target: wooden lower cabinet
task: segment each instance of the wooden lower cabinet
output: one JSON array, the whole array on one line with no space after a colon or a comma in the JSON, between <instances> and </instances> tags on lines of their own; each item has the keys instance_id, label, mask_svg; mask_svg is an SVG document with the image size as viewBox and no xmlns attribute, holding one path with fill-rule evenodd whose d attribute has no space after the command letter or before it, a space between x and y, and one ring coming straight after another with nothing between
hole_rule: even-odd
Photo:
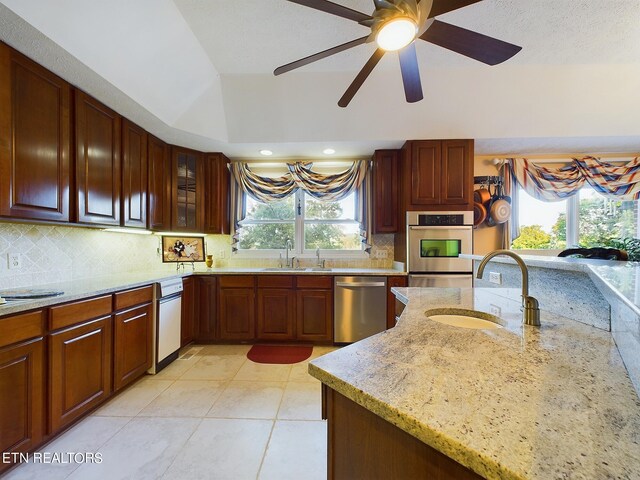
<instances>
[{"instance_id":1,"label":"wooden lower cabinet","mask_svg":"<svg viewBox=\"0 0 640 480\"><path fill-rule=\"evenodd\" d=\"M408 276L397 276L395 277L387 277L387 329L395 327L396 323L397 311L396 299L395 295L391 292L391 288L396 287L408 287Z\"/></svg>"},{"instance_id":2,"label":"wooden lower cabinet","mask_svg":"<svg viewBox=\"0 0 640 480\"><path fill-rule=\"evenodd\" d=\"M183 279L183 289L181 303L182 308L181 315L181 346L184 346L194 341L195 335L195 300L196 280L193 276Z\"/></svg>"},{"instance_id":3,"label":"wooden lower cabinet","mask_svg":"<svg viewBox=\"0 0 640 480\"><path fill-rule=\"evenodd\" d=\"M251 340L255 338L255 297L254 288L219 288L219 303L220 339L227 340Z\"/></svg>"},{"instance_id":4,"label":"wooden lower cabinet","mask_svg":"<svg viewBox=\"0 0 640 480\"><path fill-rule=\"evenodd\" d=\"M217 326L217 281L216 277L210 276L197 277L196 328L196 332L195 336L197 342L206 342L218 339Z\"/></svg>"},{"instance_id":5,"label":"wooden lower cabinet","mask_svg":"<svg viewBox=\"0 0 640 480\"><path fill-rule=\"evenodd\" d=\"M458 480L474 480L483 478L472 471L337 392L323 385L323 417L328 420L328 479L333 480L369 479Z\"/></svg>"},{"instance_id":6,"label":"wooden lower cabinet","mask_svg":"<svg viewBox=\"0 0 640 480\"><path fill-rule=\"evenodd\" d=\"M135 380L142 375L151 367L153 355L152 351L153 313L152 303L148 303L116 314L114 320L114 391L118 390Z\"/></svg>"},{"instance_id":7,"label":"wooden lower cabinet","mask_svg":"<svg viewBox=\"0 0 640 480\"><path fill-rule=\"evenodd\" d=\"M49 377L50 395L49 414L50 432L55 432L78 418L102 402L111 394L112 372L112 316L106 316L64 330L52 333L49 338Z\"/></svg>"},{"instance_id":8,"label":"wooden lower cabinet","mask_svg":"<svg viewBox=\"0 0 640 480\"><path fill-rule=\"evenodd\" d=\"M298 289L296 292L296 339L304 341L311 341L328 342L333 341L333 294L332 290Z\"/></svg>"},{"instance_id":9,"label":"wooden lower cabinet","mask_svg":"<svg viewBox=\"0 0 640 480\"><path fill-rule=\"evenodd\" d=\"M0 452L26 452L31 450L42 441L44 434L44 406L45 392L44 353L44 342L42 337L0 349ZM0 474L12 465L0 462Z\"/></svg>"},{"instance_id":10,"label":"wooden lower cabinet","mask_svg":"<svg viewBox=\"0 0 640 480\"><path fill-rule=\"evenodd\" d=\"M257 296L257 338L260 340L293 340L295 337L294 329L296 312L295 307L296 296L293 288L259 288Z\"/></svg>"}]
</instances>

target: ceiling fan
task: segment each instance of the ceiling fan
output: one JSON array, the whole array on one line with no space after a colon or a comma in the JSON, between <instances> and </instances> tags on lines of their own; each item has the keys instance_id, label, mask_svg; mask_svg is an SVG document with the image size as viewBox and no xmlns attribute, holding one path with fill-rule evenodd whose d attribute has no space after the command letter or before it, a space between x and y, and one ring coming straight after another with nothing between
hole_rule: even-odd
<instances>
[{"instance_id":1,"label":"ceiling fan","mask_svg":"<svg viewBox=\"0 0 640 480\"><path fill-rule=\"evenodd\" d=\"M471 58L489 65L496 65L509 59L521 50L521 47L475 32L434 19L436 16L477 3L483 0L373 0L375 10L371 16L344 6L325 0L287 0L293 3L305 6L354 21L371 29L370 34L279 67L273 72L276 76L365 43L375 42L378 47L338 102L339 107L346 107L385 53L394 51L398 52L406 100L411 103L423 100L423 95L416 53L415 40L420 39Z\"/></svg>"}]
</instances>

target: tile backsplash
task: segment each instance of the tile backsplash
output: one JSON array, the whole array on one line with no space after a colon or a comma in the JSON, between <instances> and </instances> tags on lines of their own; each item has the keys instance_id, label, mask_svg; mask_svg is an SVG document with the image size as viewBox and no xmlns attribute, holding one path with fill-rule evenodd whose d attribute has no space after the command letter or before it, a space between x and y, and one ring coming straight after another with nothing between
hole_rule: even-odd
<instances>
[{"instance_id":1,"label":"tile backsplash","mask_svg":"<svg viewBox=\"0 0 640 480\"><path fill-rule=\"evenodd\" d=\"M163 264L158 251L160 247L160 237L155 235L141 235L103 231L99 229L51 225L41 225L10 223L0 223L0 289L24 287L79 279L103 275L163 270L170 271L176 270L174 264ZM327 259L326 266L337 268L391 268L393 261L393 235L374 235L371 259ZM275 266L277 261L273 259L241 258L231 254L230 237L226 235L210 235L205 238L207 252L214 255L216 267L237 267L241 268ZM9 253L20 253L22 266L18 269L8 269L8 257ZM376 258L376 252L382 250L387 252L386 258ZM313 259L302 259L301 266L312 265ZM224 259L219 255L224 251Z\"/></svg>"}]
</instances>

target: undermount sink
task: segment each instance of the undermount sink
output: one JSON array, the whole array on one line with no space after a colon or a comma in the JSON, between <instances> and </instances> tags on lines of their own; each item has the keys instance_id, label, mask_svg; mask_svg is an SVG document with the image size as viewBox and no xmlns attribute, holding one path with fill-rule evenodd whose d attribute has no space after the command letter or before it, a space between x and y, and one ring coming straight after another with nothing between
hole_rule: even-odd
<instances>
[{"instance_id":1,"label":"undermount sink","mask_svg":"<svg viewBox=\"0 0 640 480\"><path fill-rule=\"evenodd\" d=\"M312 271L328 272L332 271L332 268L318 267L313 267L309 269Z\"/></svg>"},{"instance_id":2,"label":"undermount sink","mask_svg":"<svg viewBox=\"0 0 640 480\"><path fill-rule=\"evenodd\" d=\"M426 311L425 315L431 320L451 326L470 329L483 329L487 330L503 328L501 320L496 316L483 312L471 310L450 308L444 308L442 309L434 309Z\"/></svg>"}]
</instances>

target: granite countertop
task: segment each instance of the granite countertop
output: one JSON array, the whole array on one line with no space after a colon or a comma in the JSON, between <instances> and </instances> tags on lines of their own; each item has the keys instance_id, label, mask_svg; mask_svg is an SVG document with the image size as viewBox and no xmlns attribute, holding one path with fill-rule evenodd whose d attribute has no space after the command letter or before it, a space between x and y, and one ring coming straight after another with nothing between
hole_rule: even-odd
<instances>
[{"instance_id":1,"label":"granite countertop","mask_svg":"<svg viewBox=\"0 0 640 480\"><path fill-rule=\"evenodd\" d=\"M333 268L329 271L296 270L268 271L264 267L254 268L201 268L191 271L190 267L186 266L185 271L167 270L99 276L58 283L39 285L35 285L31 288L62 291L64 295L30 300L10 301L0 305L0 317L8 315L91 297L142 286L173 278L179 278L194 275L222 275L245 274L278 275L328 275L332 276L343 275L393 276L397 275L402 276L407 274L399 270L386 269Z\"/></svg>"},{"instance_id":2,"label":"granite countertop","mask_svg":"<svg viewBox=\"0 0 640 480\"><path fill-rule=\"evenodd\" d=\"M408 304L396 327L314 360L310 363L309 372L325 384L434 448L486 478L531 479L580 478L638 478L640 459L640 403L610 333L546 312L541 312L541 328L522 326L519 302L497 295L494 289L445 289L393 288L398 298ZM428 319L423 312L438 307L468 308L494 314L504 320L504 328L497 330L472 330L444 325Z\"/></svg>"},{"instance_id":3,"label":"granite countertop","mask_svg":"<svg viewBox=\"0 0 640 480\"><path fill-rule=\"evenodd\" d=\"M548 256L526 255L520 255L528 267L548 268L558 270L584 272L590 277L604 296L613 295L617 297L640 315L640 262L618 261L575 258L564 258ZM512 258L505 256L493 257L490 262L511 263L516 264ZM461 255L462 257L482 261L483 255Z\"/></svg>"}]
</instances>

